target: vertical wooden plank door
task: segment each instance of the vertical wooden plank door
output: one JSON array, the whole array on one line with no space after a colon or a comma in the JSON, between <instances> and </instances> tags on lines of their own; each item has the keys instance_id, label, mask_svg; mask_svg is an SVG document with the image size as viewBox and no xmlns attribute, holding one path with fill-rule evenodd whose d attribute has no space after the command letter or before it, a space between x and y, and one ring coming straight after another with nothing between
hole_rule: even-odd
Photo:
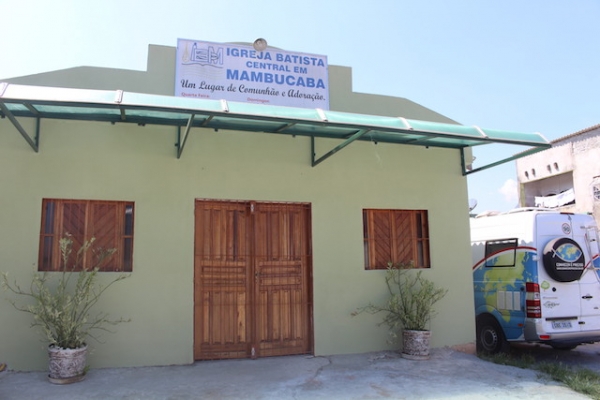
<instances>
[{"instance_id":1,"label":"vertical wooden plank door","mask_svg":"<svg viewBox=\"0 0 600 400\"><path fill-rule=\"evenodd\" d=\"M310 206L306 204L237 202L197 200L195 223L195 268L194 355L196 359L240 358L313 353L311 315L312 310L310 236Z\"/></svg>"}]
</instances>

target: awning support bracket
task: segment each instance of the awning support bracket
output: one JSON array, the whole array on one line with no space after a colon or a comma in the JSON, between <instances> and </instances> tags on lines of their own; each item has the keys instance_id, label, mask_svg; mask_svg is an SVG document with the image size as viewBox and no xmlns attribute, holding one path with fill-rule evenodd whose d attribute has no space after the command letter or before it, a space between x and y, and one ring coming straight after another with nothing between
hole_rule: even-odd
<instances>
[{"instance_id":1,"label":"awning support bracket","mask_svg":"<svg viewBox=\"0 0 600 400\"><path fill-rule=\"evenodd\" d=\"M546 146L542 146L529 149L518 154L489 164L483 166L475 169L467 170L465 162L464 147L461 151L461 159L462 175L465 176L477 172L491 168L505 163L510 162L529 155L537 153L547 149L552 146L550 145Z\"/></svg>"},{"instance_id":2,"label":"awning support bracket","mask_svg":"<svg viewBox=\"0 0 600 400\"><path fill-rule=\"evenodd\" d=\"M186 127L185 131L182 136L181 131L181 127L178 126L178 140L176 145L177 147L177 158L180 159L182 153L188 137L195 116L196 115L192 113L189 118Z\"/></svg>"},{"instance_id":3,"label":"awning support bracket","mask_svg":"<svg viewBox=\"0 0 600 400\"><path fill-rule=\"evenodd\" d=\"M315 140L314 136L311 136L311 149L312 167L314 167L323 161L347 146L351 143L360 138L366 134L371 130L369 129L365 129L359 131L355 133L347 139L342 143L324 155L317 159L315 159L316 155L315 150Z\"/></svg>"},{"instance_id":4,"label":"awning support bracket","mask_svg":"<svg viewBox=\"0 0 600 400\"><path fill-rule=\"evenodd\" d=\"M36 129L35 136L32 138L18 121L15 117L6 106L2 103L0 103L0 109L2 112L19 132L35 152L39 152L39 142L40 122L40 118L36 116Z\"/></svg>"}]
</instances>

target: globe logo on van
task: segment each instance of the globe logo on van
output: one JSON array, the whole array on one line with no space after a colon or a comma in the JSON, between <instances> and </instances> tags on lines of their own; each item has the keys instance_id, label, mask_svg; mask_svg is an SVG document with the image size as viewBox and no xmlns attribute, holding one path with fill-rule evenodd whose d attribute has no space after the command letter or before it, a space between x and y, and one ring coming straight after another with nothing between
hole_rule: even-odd
<instances>
[{"instance_id":1,"label":"globe logo on van","mask_svg":"<svg viewBox=\"0 0 600 400\"><path fill-rule=\"evenodd\" d=\"M570 243L564 243L554 250L555 254L564 261L569 262L573 262L577 261L582 254L581 250L572 244Z\"/></svg>"},{"instance_id":2,"label":"globe logo on van","mask_svg":"<svg viewBox=\"0 0 600 400\"><path fill-rule=\"evenodd\" d=\"M560 238L556 238L547 243L543 252L543 262L544 268L550 278L559 282L571 282L580 279L585 267L585 257L582 248L572 239L565 237Z\"/></svg>"}]
</instances>

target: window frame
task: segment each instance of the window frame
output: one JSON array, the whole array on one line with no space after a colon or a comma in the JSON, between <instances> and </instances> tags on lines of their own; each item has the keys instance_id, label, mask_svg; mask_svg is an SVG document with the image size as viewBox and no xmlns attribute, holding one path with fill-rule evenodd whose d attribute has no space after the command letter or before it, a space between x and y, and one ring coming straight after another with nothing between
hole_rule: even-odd
<instances>
[{"instance_id":1,"label":"window frame","mask_svg":"<svg viewBox=\"0 0 600 400\"><path fill-rule=\"evenodd\" d=\"M60 239L69 234L73 241L71 256L67 266L75 271L97 267L102 272L131 272L133 268L133 254L135 203L130 201L92 200L43 198L42 203L42 209L40 233L38 263L38 271L61 271L63 267L63 261L60 252ZM113 248L117 251L100 264L94 258L95 251ZM75 265L76 256L82 244L92 239L96 239L91 251L82 253L80 263Z\"/></svg>"},{"instance_id":2,"label":"window frame","mask_svg":"<svg viewBox=\"0 0 600 400\"><path fill-rule=\"evenodd\" d=\"M594 202L596 202L600 201L600 185L596 184L594 184L593 187L592 192L593 190L593 198Z\"/></svg>"},{"instance_id":3,"label":"window frame","mask_svg":"<svg viewBox=\"0 0 600 400\"><path fill-rule=\"evenodd\" d=\"M412 263L414 268L426 269L431 268L431 259L428 210L386 209L363 209L363 224L364 264L365 270L378 270L387 269L389 263L398 264L408 264Z\"/></svg>"},{"instance_id":4,"label":"window frame","mask_svg":"<svg viewBox=\"0 0 600 400\"><path fill-rule=\"evenodd\" d=\"M518 245L518 238L505 238L501 239L489 240L485 242L485 251L484 255L485 263L485 267L491 268L496 267L514 267L516 264L516 253ZM512 263L498 264L490 264L490 258L500 253L512 249Z\"/></svg>"}]
</instances>

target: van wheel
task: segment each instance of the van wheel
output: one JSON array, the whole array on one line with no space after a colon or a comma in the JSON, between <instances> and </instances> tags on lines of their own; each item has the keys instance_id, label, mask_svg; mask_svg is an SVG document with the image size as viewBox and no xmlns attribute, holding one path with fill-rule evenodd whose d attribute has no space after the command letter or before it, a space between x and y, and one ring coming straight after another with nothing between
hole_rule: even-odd
<instances>
[{"instance_id":1,"label":"van wheel","mask_svg":"<svg viewBox=\"0 0 600 400\"><path fill-rule=\"evenodd\" d=\"M476 323L476 348L478 353L496 354L499 353L507 353L510 347L500 326L494 318L489 316L485 316L477 318Z\"/></svg>"}]
</instances>

